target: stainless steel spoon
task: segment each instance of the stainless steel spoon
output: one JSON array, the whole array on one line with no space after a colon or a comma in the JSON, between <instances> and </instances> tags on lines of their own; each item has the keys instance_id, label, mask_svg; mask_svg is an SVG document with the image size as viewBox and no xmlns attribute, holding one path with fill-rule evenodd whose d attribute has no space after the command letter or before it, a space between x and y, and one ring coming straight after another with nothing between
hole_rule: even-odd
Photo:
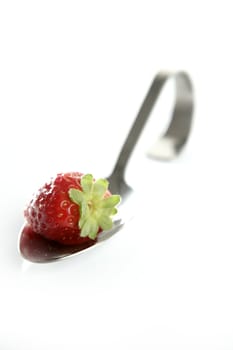
<instances>
[{"instance_id":1,"label":"stainless steel spoon","mask_svg":"<svg viewBox=\"0 0 233 350\"><path fill-rule=\"evenodd\" d=\"M156 144L156 147L150 152L152 157L164 160L171 160L177 156L185 144L189 136L191 128L193 112L193 91L191 82L187 73L183 72L175 72L175 73L163 71L158 73L154 79L144 100L133 125L122 148L112 173L108 178L110 191L121 195L122 200L119 210L120 216L115 218L113 228L98 235L97 241L77 246L63 246L55 242L50 241L37 234L30 232L29 226L23 226L19 238L19 251L24 258L32 262L48 262L53 261L76 254L92 246L97 245L109 238L122 228L132 212L130 209L133 190L125 181L125 171L129 160L151 112L166 82L173 78L175 82L175 101L170 123L167 130L160 138Z\"/></svg>"}]
</instances>

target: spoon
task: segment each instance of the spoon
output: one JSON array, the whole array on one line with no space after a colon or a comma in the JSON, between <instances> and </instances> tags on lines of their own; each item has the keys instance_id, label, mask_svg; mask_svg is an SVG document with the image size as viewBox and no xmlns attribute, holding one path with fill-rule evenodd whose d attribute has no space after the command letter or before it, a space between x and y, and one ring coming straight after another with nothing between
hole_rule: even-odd
<instances>
[{"instance_id":1,"label":"spoon","mask_svg":"<svg viewBox=\"0 0 233 350\"><path fill-rule=\"evenodd\" d=\"M120 152L112 173L108 178L110 191L120 195L122 200L119 208L120 216L114 219L113 228L110 230L101 232L98 236L97 241L90 242L76 246L64 246L56 242L48 240L40 235L33 232L29 226L24 225L19 236L19 250L23 258L38 263L54 261L76 254L92 246L99 244L112 236L122 228L127 220L130 216L130 209L133 190L124 180L126 167L141 133L156 102L166 82L173 78L175 82L175 101L170 123L166 131L160 138L156 144L155 148L150 152L150 156L157 159L167 160L171 160L179 154L186 142L190 134L193 112L193 91L191 82L189 76L184 72L171 72L161 71L156 76L153 81L123 146Z\"/></svg>"}]
</instances>

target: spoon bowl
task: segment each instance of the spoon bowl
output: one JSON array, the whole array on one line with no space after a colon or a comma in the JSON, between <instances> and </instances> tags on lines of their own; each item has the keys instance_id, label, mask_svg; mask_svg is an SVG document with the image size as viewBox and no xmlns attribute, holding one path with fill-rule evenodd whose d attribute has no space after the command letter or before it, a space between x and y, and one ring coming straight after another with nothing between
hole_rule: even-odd
<instances>
[{"instance_id":1,"label":"spoon bowl","mask_svg":"<svg viewBox=\"0 0 233 350\"><path fill-rule=\"evenodd\" d=\"M189 76L184 72L178 72L174 73L168 72L159 72L156 76L152 83L135 120L123 145L112 173L108 178L110 192L121 195L121 202L119 208L119 212L114 219L112 229L100 233L95 240L78 245L66 246L54 241L49 240L36 233L26 224L22 228L19 235L19 250L23 258L30 261L39 263L56 261L74 255L99 244L112 236L117 232L124 227L125 223L133 216L132 203L133 205L133 189L125 182L125 172L129 160L156 102L165 83L170 79L175 79L175 102L170 123L167 130L156 143L155 149L150 150L150 157L155 159L170 160L176 157L186 143L190 133L193 113L193 91L191 82Z\"/></svg>"}]
</instances>

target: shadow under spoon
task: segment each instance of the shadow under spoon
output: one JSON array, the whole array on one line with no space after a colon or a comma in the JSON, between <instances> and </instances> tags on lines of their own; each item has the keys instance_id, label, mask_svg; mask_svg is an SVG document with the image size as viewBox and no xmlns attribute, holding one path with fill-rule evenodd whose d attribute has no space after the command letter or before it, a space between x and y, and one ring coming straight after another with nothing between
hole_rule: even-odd
<instances>
[{"instance_id":1,"label":"shadow under spoon","mask_svg":"<svg viewBox=\"0 0 233 350\"><path fill-rule=\"evenodd\" d=\"M162 71L157 74L154 79L145 98L120 152L112 173L108 178L110 192L120 194L122 200L119 209L119 217L115 217L113 228L108 231L104 231L98 235L97 240L80 245L74 246L65 246L53 241L44 238L40 235L32 231L28 225L24 225L19 236L19 250L22 256L29 261L38 263L54 261L79 253L91 247L99 244L112 236L121 229L132 215L131 201L133 192L133 189L125 182L124 178L126 167L143 129L162 90L166 82L173 78L175 82L175 101L171 118L170 123L166 131L160 138L156 144L155 148L150 152L151 157L164 160L171 160L177 156L185 144L189 136L191 128L193 112L193 91L191 82L187 73L183 72L170 72Z\"/></svg>"}]
</instances>

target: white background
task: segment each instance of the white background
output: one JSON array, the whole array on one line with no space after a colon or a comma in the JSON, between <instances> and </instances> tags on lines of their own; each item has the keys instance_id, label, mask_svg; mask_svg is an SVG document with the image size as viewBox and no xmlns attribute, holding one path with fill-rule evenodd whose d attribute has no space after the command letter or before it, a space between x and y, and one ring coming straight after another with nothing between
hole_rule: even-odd
<instances>
[{"instance_id":1,"label":"white background","mask_svg":"<svg viewBox=\"0 0 233 350\"><path fill-rule=\"evenodd\" d=\"M5 350L70 349L144 349L171 350L214 349L233 350L233 290L232 169L233 129L232 82L233 70L232 37L233 27L231 1L65 1L4 1L0 1L0 150L1 154L0 199L0 348ZM31 195L36 189L57 172L76 170L106 176L111 170L122 143L155 74L161 69L186 70L192 78L196 97L195 120L190 141L182 156L172 163L154 162L138 155L129 172L128 180L140 194L139 214L121 232L101 246L76 257L57 263L41 265L24 262L17 252L17 236L23 221L23 210ZM169 95L163 99L169 104ZM157 114L159 122L163 116Z\"/></svg>"}]
</instances>

